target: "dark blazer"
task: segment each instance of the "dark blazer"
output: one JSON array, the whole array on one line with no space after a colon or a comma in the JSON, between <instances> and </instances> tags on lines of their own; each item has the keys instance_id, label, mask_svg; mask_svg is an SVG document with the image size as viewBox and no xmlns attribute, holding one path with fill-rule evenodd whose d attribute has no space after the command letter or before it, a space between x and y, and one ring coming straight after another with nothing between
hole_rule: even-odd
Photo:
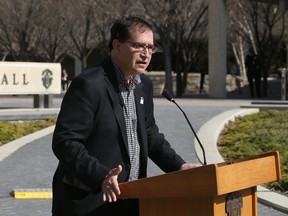
<instances>
[{"instance_id":1,"label":"dark blazer","mask_svg":"<svg viewBox=\"0 0 288 216\"><path fill-rule=\"evenodd\" d=\"M125 123L122 107L121 96L118 87L117 80L113 64L110 57L97 66L87 70L82 73L73 80L63 99L60 111L54 133L52 147L54 153L59 160L59 164L55 173L53 180L53 210L54 215L87 215L103 204L102 198L101 185L102 181L110 170L120 164L123 168L118 178L118 182L123 182L128 180L130 169L130 163L128 153L128 147ZM154 107L153 102L153 86L151 80L143 74L141 76L141 83L135 88L135 98L138 120L138 129L140 149L140 171L139 178L146 178L147 168L147 159L148 155L164 172L169 172L178 170L184 161L180 156L176 154L165 139L164 135L160 133L155 122L153 111Z\"/></svg>"}]
</instances>

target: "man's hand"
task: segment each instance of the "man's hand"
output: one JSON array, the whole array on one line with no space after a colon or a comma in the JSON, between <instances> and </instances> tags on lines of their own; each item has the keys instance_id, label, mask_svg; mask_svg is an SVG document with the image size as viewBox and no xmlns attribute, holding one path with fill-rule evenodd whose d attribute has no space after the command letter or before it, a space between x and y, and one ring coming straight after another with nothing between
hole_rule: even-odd
<instances>
[{"instance_id":1,"label":"man's hand","mask_svg":"<svg viewBox=\"0 0 288 216\"><path fill-rule=\"evenodd\" d=\"M199 164L186 163L184 164L180 167L180 170L185 170L194 168L202 166L199 162Z\"/></svg>"},{"instance_id":2,"label":"man's hand","mask_svg":"<svg viewBox=\"0 0 288 216\"><path fill-rule=\"evenodd\" d=\"M119 177L117 176L121 173L122 169L122 165L118 165L118 167L110 170L109 172L103 181L101 185L103 193L103 201L106 202L106 201L110 203L112 202L116 202L117 200L117 195L120 195L121 192L120 191L117 178Z\"/></svg>"}]
</instances>

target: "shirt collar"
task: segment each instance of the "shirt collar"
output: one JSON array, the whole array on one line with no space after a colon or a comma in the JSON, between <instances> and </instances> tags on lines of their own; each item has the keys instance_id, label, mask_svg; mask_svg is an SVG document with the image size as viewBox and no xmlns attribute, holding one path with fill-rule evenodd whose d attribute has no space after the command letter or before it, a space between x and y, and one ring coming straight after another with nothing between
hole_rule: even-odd
<instances>
[{"instance_id":1,"label":"shirt collar","mask_svg":"<svg viewBox=\"0 0 288 216\"><path fill-rule=\"evenodd\" d=\"M132 76L129 83L127 81L124 76L120 69L115 62L111 56L112 62L113 64L116 72L117 82L118 82L118 86L123 88L128 89L132 88L133 89L138 85L141 83L141 78L139 74L135 75Z\"/></svg>"}]
</instances>

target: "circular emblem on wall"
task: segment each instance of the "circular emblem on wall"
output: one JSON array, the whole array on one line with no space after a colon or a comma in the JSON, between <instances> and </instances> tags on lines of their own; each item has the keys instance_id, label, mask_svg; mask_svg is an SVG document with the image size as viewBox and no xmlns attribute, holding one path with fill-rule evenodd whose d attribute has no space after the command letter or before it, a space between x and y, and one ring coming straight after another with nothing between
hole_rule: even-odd
<instances>
[{"instance_id":1,"label":"circular emblem on wall","mask_svg":"<svg viewBox=\"0 0 288 216\"><path fill-rule=\"evenodd\" d=\"M53 74L51 70L47 69L45 69L42 73L42 80L43 86L47 89L51 86L53 78Z\"/></svg>"}]
</instances>

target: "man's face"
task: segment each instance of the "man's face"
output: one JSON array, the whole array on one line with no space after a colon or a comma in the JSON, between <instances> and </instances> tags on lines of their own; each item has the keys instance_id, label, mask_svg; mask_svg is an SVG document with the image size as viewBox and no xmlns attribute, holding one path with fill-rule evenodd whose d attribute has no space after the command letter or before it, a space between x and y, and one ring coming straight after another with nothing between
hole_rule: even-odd
<instances>
[{"instance_id":1,"label":"man's face","mask_svg":"<svg viewBox=\"0 0 288 216\"><path fill-rule=\"evenodd\" d=\"M154 46L153 33L151 30L147 29L144 31L137 26L134 26L130 31L130 37L127 41L123 43L117 42L115 60L117 64L120 69L124 74L125 78L128 79L132 76L138 74L144 73L150 62L152 55L152 47ZM149 46L146 49L145 46ZM144 44L144 49L143 47Z\"/></svg>"}]
</instances>

